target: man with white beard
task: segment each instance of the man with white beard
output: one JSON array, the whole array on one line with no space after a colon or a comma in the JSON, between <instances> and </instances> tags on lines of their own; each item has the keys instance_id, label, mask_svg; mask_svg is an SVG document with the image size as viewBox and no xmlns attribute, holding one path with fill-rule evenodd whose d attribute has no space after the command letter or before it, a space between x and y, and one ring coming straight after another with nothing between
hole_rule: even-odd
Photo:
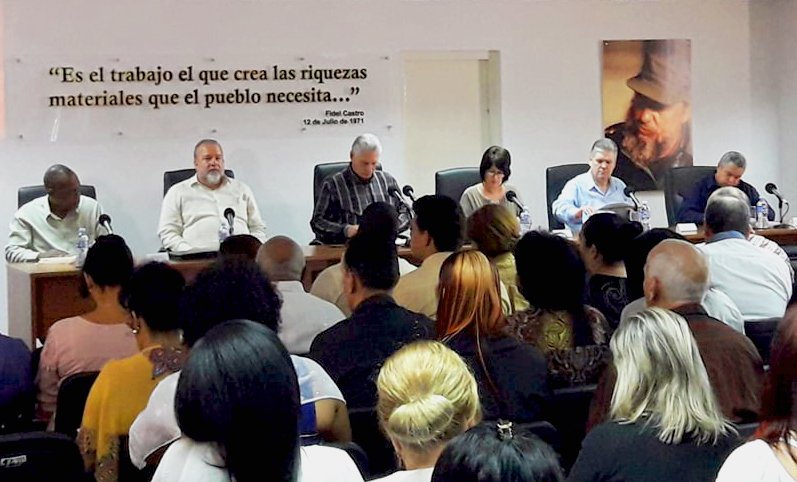
<instances>
[{"instance_id":1,"label":"man with white beard","mask_svg":"<svg viewBox=\"0 0 797 482\"><path fill-rule=\"evenodd\" d=\"M222 148L218 141L210 139L203 139L197 143L194 149L194 163L196 175L171 187L163 199L160 217L158 232L163 247L170 251L181 252L196 250L216 250L219 246L219 232L222 225L228 225L223 213L230 207L236 214L232 226L234 234L250 234L265 242L265 225L261 218L254 196L250 188L241 182L224 175L225 163Z\"/></svg>"}]
</instances>

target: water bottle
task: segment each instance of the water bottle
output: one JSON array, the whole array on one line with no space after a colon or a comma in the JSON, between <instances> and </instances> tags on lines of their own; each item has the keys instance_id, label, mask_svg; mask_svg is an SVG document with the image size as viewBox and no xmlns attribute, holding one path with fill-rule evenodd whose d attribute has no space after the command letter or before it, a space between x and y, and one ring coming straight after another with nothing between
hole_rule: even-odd
<instances>
[{"instance_id":1,"label":"water bottle","mask_svg":"<svg viewBox=\"0 0 797 482\"><path fill-rule=\"evenodd\" d=\"M528 209L529 208L524 207L519 216L519 219L521 236L526 233L532 230L532 219L531 214Z\"/></svg>"},{"instance_id":2,"label":"water bottle","mask_svg":"<svg viewBox=\"0 0 797 482\"><path fill-rule=\"evenodd\" d=\"M87 253L89 246L89 239L86 228L83 227L79 228L76 245L76 254L75 267L81 267L84 265Z\"/></svg>"},{"instance_id":3,"label":"water bottle","mask_svg":"<svg viewBox=\"0 0 797 482\"><path fill-rule=\"evenodd\" d=\"M642 225L644 231L650 230L650 217L651 215L649 206L647 201L643 201L639 208L639 221Z\"/></svg>"},{"instance_id":4,"label":"water bottle","mask_svg":"<svg viewBox=\"0 0 797 482\"><path fill-rule=\"evenodd\" d=\"M763 229L768 227L768 205L766 201L760 198L756 205L756 222L755 227L759 229Z\"/></svg>"},{"instance_id":5,"label":"water bottle","mask_svg":"<svg viewBox=\"0 0 797 482\"><path fill-rule=\"evenodd\" d=\"M218 232L218 236L219 244L220 244L226 240L230 235L230 228L226 221L222 221L219 228Z\"/></svg>"}]
</instances>

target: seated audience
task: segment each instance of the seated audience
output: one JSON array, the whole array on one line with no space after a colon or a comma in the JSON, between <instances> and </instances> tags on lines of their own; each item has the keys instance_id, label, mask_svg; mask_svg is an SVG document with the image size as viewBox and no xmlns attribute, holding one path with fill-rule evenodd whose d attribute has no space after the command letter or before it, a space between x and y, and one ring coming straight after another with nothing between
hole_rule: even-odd
<instances>
[{"instance_id":1,"label":"seated audience","mask_svg":"<svg viewBox=\"0 0 797 482\"><path fill-rule=\"evenodd\" d=\"M434 324L429 318L398 306L389 293L399 278L396 245L384 239L379 242L370 237L359 234L350 240L344 256L344 290L353 315L316 336L311 346L309 356L320 363L329 373L343 392L350 407L361 408L374 407L376 403L376 392L375 381L379 368L389 356L404 344L421 339L430 339L434 337Z\"/></svg>"},{"instance_id":2,"label":"seated audience","mask_svg":"<svg viewBox=\"0 0 797 482\"><path fill-rule=\"evenodd\" d=\"M534 435L523 430L517 431L510 422L502 422L497 424L487 423L476 426L451 441L441 455L432 475L432 482L563 482L565 479L556 454L550 447Z\"/></svg>"},{"instance_id":3,"label":"seated audience","mask_svg":"<svg viewBox=\"0 0 797 482\"><path fill-rule=\"evenodd\" d=\"M261 240L249 234L238 234L227 237L220 245L219 252L219 256L223 257L238 256L254 261L256 258L258 251L262 244Z\"/></svg>"},{"instance_id":4,"label":"seated audience","mask_svg":"<svg viewBox=\"0 0 797 482\"><path fill-rule=\"evenodd\" d=\"M377 239L373 242L383 242L377 240L386 240L390 243L395 243L398 235L399 220L397 210L391 205L384 202L373 202L363 211L357 233ZM351 314L343 288L343 270L342 263L337 263L323 270L314 280L310 293L315 296L335 304L347 317ZM416 266L400 256L398 262L400 275L402 276L415 270Z\"/></svg>"},{"instance_id":5,"label":"seated audience","mask_svg":"<svg viewBox=\"0 0 797 482\"><path fill-rule=\"evenodd\" d=\"M282 301L280 312L281 322L279 337L289 352L296 354L308 354L313 338L318 334L345 318L342 312L333 304L305 292L301 279L305 266L305 258L301 247L292 239L282 236L275 236L268 240L257 252L257 262L272 282Z\"/></svg>"},{"instance_id":6,"label":"seated audience","mask_svg":"<svg viewBox=\"0 0 797 482\"><path fill-rule=\"evenodd\" d=\"M233 258L219 260L198 274L194 281L186 287L180 302L180 319L186 346L190 349L214 326L231 319L249 319L262 324L277 333L279 325L280 299L266 276L254 262ZM326 372L315 362L306 358L290 356L299 381L304 424L301 429L303 440L314 443L319 437L325 440L346 442L352 440L345 402L341 392ZM144 467L145 462L157 459L163 448L182 436L174 412L175 391L180 377L179 371L163 379L154 389L145 408L130 427L129 444L131 460L137 467Z\"/></svg>"},{"instance_id":7,"label":"seated audience","mask_svg":"<svg viewBox=\"0 0 797 482\"><path fill-rule=\"evenodd\" d=\"M757 349L747 337L706 314L700 303L704 296L708 284L709 272L705 259L691 243L681 240L664 240L651 250L645 268L645 296L648 306L670 310L683 317L696 343L719 407L726 418L734 422L743 423L755 421L759 410L759 393L763 372L763 364ZM599 385L592 408L596 412L608 413L614 381L613 373L609 372ZM598 413L592 413L592 421L599 421Z\"/></svg>"},{"instance_id":8,"label":"seated audience","mask_svg":"<svg viewBox=\"0 0 797 482\"><path fill-rule=\"evenodd\" d=\"M515 245L520 237L520 225L517 217L501 205L489 204L478 209L467 219L467 235L476 248L488 257L498 270L501 282L505 285L510 297L511 313L527 309L529 304L517 287L517 276L516 261L513 252Z\"/></svg>"},{"instance_id":9,"label":"seated audience","mask_svg":"<svg viewBox=\"0 0 797 482\"><path fill-rule=\"evenodd\" d=\"M17 431L31 420L35 397L31 360L31 353L23 341L19 339L0 334L0 433Z\"/></svg>"},{"instance_id":10,"label":"seated audience","mask_svg":"<svg viewBox=\"0 0 797 482\"><path fill-rule=\"evenodd\" d=\"M504 333L506 321L500 305L498 273L482 253L475 250L467 250L452 254L444 261L440 274L440 282L437 289L438 300L437 335L447 345L465 359L473 371L477 381L485 419L490 420L505 419L521 422L528 422L541 419L550 393L548 388L546 360L538 350Z\"/></svg>"},{"instance_id":11,"label":"seated audience","mask_svg":"<svg viewBox=\"0 0 797 482\"><path fill-rule=\"evenodd\" d=\"M92 472L98 481L119 481L120 445L120 436L126 436L133 421L146 405L150 395L158 382L168 375L181 369L186 357L179 326L178 311L179 298L185 282L183 276L172 267L161 263L150 263L136 269L124 290L122 298L131 315L130 329L135 336L141 352L125 359L109 361L102 369L92 387L87 400L79 433L78 442L87 471Z\"/></svg>"},{"instance_id":12,"label":"seated audience","mask_svg":"<svg viewBox=\"0 0 797 482\"><path fill-rule=\"evenodd\" d=\"M684 319L673 312L659 308L651 308L631 317L617 329L610 342L617 379L611 402L611 420L592 429L583 442L581 451L567 479L573 482L604 480L666 480L713 481L722 462L738 442L736 432L722 415L696 344Z\"/></svg>"},{"instance_id":13,"label":"seated audience","mask_svg":"<svg viewBox=\"0 0 797 482\"><path fill-rule=\"evenodd\" d=\"M463 242L465 222L461 209L457 203L449 197L440 195L427 195L419 198L413 205L415 216L411 222L411 234L410 245L413 257L423 262L415 271L401 277L393 292L397 304L409 310L434 318L437 312L437 302L436 293L441 265L450 254L461 248Z\"/></svg>"},{"instance_id":14,"label":"seated audience","mask_svg":"<svg viewBox=\"0 0 797 482\"><path fill-rule=\"evenodd\" d=\"M80 194L80 183L77 175L68 167L56 164L46 170L43 182L47 195L33 200L20 207L11 222L10 227L9 241L5 248L5 257L7 262L31 262L43 258L65 256L75 253L77 239L79 228L85 228L90 240L95 240L100 234L109 234L97 224L103 211L101 206L94 199Z\"/></svg>"},{"instance_id":15,"label":"seated audience","mask_svg":"<svg viewBox=\"0 0 797 482\"><path fill-rule=\"evenodd\" d=\"M644 269L648 254L656 245L667 239L673 239L686 240L683 236L668 228L654 228L639 235L631 241L624 259L627 273L626 288L629 299L633 300L624 308L621 314L621 323L633 315L644 310L647 306L643 291ZM744 334L744 319L733 301L726 295L715 288L708 288L700 304L708 315L723 322L740 333Z\"/></svg>"},{"instance_id":16,"label":"seated audience","mask_svg":"<svg viewBox=\"0 0 797 482\"><path fill-rule=\"evenodd\" d=\"M737 448L726 460L719 472L716 482L791 482L797 479L797 408L794 388L797 383L797 309L791 307L779 325L773 340L769 369L765 378L760 415L760 424L752 440Z\"/></svg>"},{"instance_id":17,"label":"seated audience","mask_svg":"<svg viewBox=\"0 0 797 482\"><path fill-rule=\"evenodd\" d=\"M468 367L459 356L444 345L435 341L420 341L405 346L388 358L380 371L377 381L378 402L377 409L381 427L391 442L404 470L380 479L384 481L428 482L438 458L448 442L480 421L481 414L477 384Z\"/></svg>"},{"instance_id":18,"label":"seated audience","mask_svg":"<svg viewBox=\"0 0 797 482\"><path fill-rule=\"evenodd\" d=\"M499 146L491 146L483 154L479 169L481 182L467 188L463 193L459 201L464 215L467 218L481 207L490 204L501 205L515 216L520 216L519 208L505 197L510 190L516 194L518 201L522 204L519 191L516 187L506 184L511 174L511 157L509 151Z\"/></svg>"},{"instance_id":19,"label":"seated audience","mask_svg":"<svg viewBox=\"0 0 797 482\"><path fill-rule=\"evenodd\" d=\"M588 303L603 313L607 319L612 330L617 328L622 310L630 301L626 289L626 270L623 258L633 238L641 233L642 229L639 223L625 221L618 215L611 213L596 213L586 221L579 235L579 247L590 275L588 283Z\"/></svg>"},{"instance_id":20,"label":"seated audience","mask_svg":"<svg viewBox=\"0 0 797 482\"><path fill-rule=\"evenodd\" d=\"M608 325L604 316L596 309L584 304L586 279L585 266L574 244L562 237L542 232L533 231L524 235L515 248L515 257L518 268L517 276L521 293L529 300L530 308L510 316L507 321L507 331L521 340L538 348L547 358L551 384L556 387L596 383L607 364L610 357L608 346Z\"/></svg>"},{"instance_id":21,"label":"seated audience","mask_svg":"<svg viewBox=\"0 0 797 482\"><path fill-rule=\"evenodd\" d=\"M749 228L749 205L735 193L727 191L734 188L718 189L709 199L705 214L705 225L706 243L698 246L708 260L710 276L710 286L722 291L735 302L745 320L749 321L783 316L788 301L792 293L791 275L785 263L778 256L755 246L746 239Z\"/></svg>"},{"instance_id":22,"label":"seated audience","mask_svg":"<svg viewBox=\"0 0 797 482\"><path fill-rule=\"evenodd\" d=\"M55 411L58 389L62 380L73 374L90 371L99 371L107 361L131 356L138 352L135 336L129 329L130 315L120 302L119 296L123 286L129 279L133 270L133 257L124 240L115 234L98 237L94 245L89 248L82 271L81 295L90 296L96 307L86 314L59 320L50 327L41 355L37 378L38 392L38 419L49 420Z\"/></svg>"},{"instance_id":23,"label":"seated audience","mask_svg":"<svg viewBox=\"0 0 797 482\"><path fill-rule=\"evenodd\" d=\"M236 482L259 481L339 482L362 481L362 476L346 452L332 447L314 446L300 447L300 389L292 361L273 330L252 321L236 320L225 322L210 329L194 347L178 382L175 397L175 410L179 428L185 435L168 448L153 478L153 482ZM262 439L252 437L257 433Z\"/></svg>"}]
</instances>

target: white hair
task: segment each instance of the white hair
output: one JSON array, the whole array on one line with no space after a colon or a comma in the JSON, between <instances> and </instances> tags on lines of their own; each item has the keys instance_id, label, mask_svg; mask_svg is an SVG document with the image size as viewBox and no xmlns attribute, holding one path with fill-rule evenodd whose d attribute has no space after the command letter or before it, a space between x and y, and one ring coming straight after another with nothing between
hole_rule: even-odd
<instances>
[{"instance_id":1,"label":"white hair","mask_svg":"<svg viewBox=\"0 0 797 482\"><path fill-rule=\"evenodd\" d=\"M373 152L375 151L378 155L381 155L382 151L381 143L376 135L367 133L358 136L354 141L351 148L351 155L356 156L362 153Z\"/></svg>"}]
</instances>

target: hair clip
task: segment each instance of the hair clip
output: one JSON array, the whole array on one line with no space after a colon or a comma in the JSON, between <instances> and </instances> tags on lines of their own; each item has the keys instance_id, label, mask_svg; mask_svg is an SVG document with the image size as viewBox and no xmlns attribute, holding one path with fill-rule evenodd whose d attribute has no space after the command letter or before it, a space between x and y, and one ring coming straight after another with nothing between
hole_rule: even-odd
<instances>
[{"instance_id":1,"label":"hair clip","mask_svg":"<svg viewBox=\"0 0 797 482\"><path fill-rule=\"evenodd\" d=\"M514 437L513 428L513 424L511 421L503 420L499 420L497 423L498 438L503 441L510 440Z\"/></svg>"}]
</instances>

